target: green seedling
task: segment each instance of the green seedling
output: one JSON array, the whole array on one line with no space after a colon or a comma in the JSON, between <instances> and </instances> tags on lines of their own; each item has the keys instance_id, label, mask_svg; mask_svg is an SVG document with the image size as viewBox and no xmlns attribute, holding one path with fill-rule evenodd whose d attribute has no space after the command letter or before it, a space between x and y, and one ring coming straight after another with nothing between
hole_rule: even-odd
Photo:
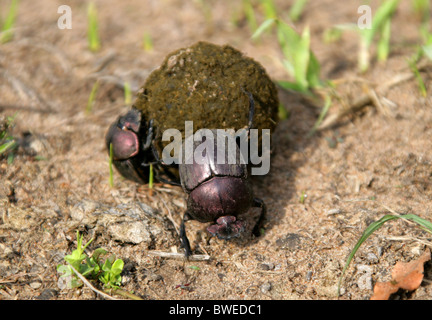
<instances>
[{"instance_id":1,"label":"green seedling","mask_svg":"<svg viewBox=\"0 0 432 320\"><path fill-rule=\"evenodd\" d=\"M332 103L331 95L329 94L328 93L325 97L325 102L323 107L318 118L313 127L308 134L308 137L312 136L316 131L317 129L324 119L328 112Z\"/></svg>"},{"instance_id":2,"label":"green seedling","mask_svg":"<svg viewBox=\"0 0 432 320\"><path fill-rule=\"evenodd\" d=\"M121 272L123 271L124 263L121 259L115 259L114 255L109 256L104 262L100 257L109 253L101 248L96 249L90 257L85 252L85 250L93 240L93 238L83 246L83 235L80 236L79 232L77 230L77 248L69 255L65 255L64 260L69 264L57 266L57 271L62 274L61 277L67 278L67 286L70 288L74 288L82 286L83 284L81 280L75 273L74 269L87 279L100 281L103 285L105 289L118 289L121 283Z\"/></svg>"},{"instance_id":3,"label":"green seedling","mask_svg":"<svg viewBox=\"0 0 432 320\"><path fill-rule=\"evenodd\" d=\"M307 94L310 94L310 90L316 88L321 87L320 72L320 65L310 48L310 34L308 26L303 30L302 34L297 33L291 26L279 19L268 19L260 25L252 37L252 39L257 39L262 33L273 25L276 25L276 29L279 45L283 54L284 58L282 62L289 75L294 78L294 82L290 81L279 81L278 84L283 88L293 90Z\"/></svg>"},{"instance_id":4,"label":"green seedling","mask_svg":"<svg viewBox=\"0 0 432 320\"><path fill-rule=\"evenodd\" d=\"M306 192L304 191L302 191L299 202L302 204L304 204L306 200L307 196Z\"/></svg>"},{"instance_id":5,"label":"green seedling","mask_svg":"<svg viewBox=\"0 0 432 320\"><path fill-rule=\"evenodd\" d=\"M260 0L264 15L265 19L276 19L278 15L277 14L277 10L273 0Z\"/></svg>"},{"instance_id":6,"label":"green seedling","mask_svg":"<svg viewBox=\"0 0 432 320\"><path fill-rule=\"evenodd\" d=\"M368 70L370 62L370 55L369 51L374 39L378 37L377 50L377 56L379 61L385 61L388 56L390 44L391 24L391 20L394 13L400 0L385 0L377 10L372 19L372 23L371 28L358 29L360 36L360 44L358 60L358 67L361 72L364 72Z\"/></svg>"},{"instance_id":7,"label":"green seedling","mask_svg":"<svg viewBox=\"0 0 432 320\"><path fill-rule=\"evenodd\" d=\"M243 11L247 21L249 28L253 34L254 31L255 32L258 26L254 8L250 0L243 0L242 3Z\"/></svg>"},{"instance_id":8,"label":"green seedling","mask_svg":"<svg viewBox=\"0 0 432 320\"><path fill-rule=\"evenodd\" d=\"M420 32L422 36L425 43L428 42L428 38L430 38L431 34L429 33L430 27L430 8L431 8L430 4L430 0L413 0L412 3L413 8L416 13L420 16L421 21Z\"/></svg>"},{"instance_id":9,"label":"green seedling","mask_svg":"<svg viewBox=\"0 0 432 320\"><path fill-rule=\"evenodd\" d=\"M295 22L299 20L301 16L308 1L309 0L296 0L292 6L289 12L289 16L292 21Z\"/></svg>"},{"instance_id":10,"label":"green seedling","mask_svg":"<svg viewBox=\"0 0 432 320\"><path fill-rule=\"evenodd\" d=\"M290 115L289 113L283 104L279 104L278 112L278 116L280 120L284 120L288 119Z\"/></svg>"},{"instance_id":11,"label":"green seedling","mask_svg":"<svg viewBox=\"0 0 432 320\"><path fill-rule=\"evenodd\" d=\"M372 223L367 227L349 255L346 262L341 275L339 279L337 293L338 297L340 294L340 288L342 280L347 269L354 256L360 247L370 236L387 222L392 220L399 219L403 219L412 221L418 225L422 229L432 234L432 223L429 221L421 218L414 214L398 215L388 214L383 217L377 221Z\"/></svg>"},{"instance_id":12,"label":"green seedling","mask_svg":"<svg viewBox=\"0 0 432 320\"><path fill-rule=\"evenodd\" d=\"M143 40L142 44L144 51L148 52L153 50L154 46L153 45L153 40L150 34L149 33L145 33L143 36Z\"/></svg>"},{"instance_id":13,"label":"green seedling","mask_svg":"<svg viewBox=\"0 0 432 320\"><path fill-rule=\"evenodd\" d=\"M427 90L424 82L417 65L420 60L424 57L432 61L432 33L430 33L428 29L425 28L426 32L421 32L422 37L423 41L423 44L418 46L415 54L408 60L408 64L416 79L421 93L423 97L427 97Z\"/></svg>"},{"instance_id":14,"label":"green seedling","mask_svg":"<svg viewBox=\"0 0 432 320\"><path fill-rule=\"evenodd\" d=\"M154 174L153 170L153 166L154 165L150 164L149 180L149 188L150 190L153 189Z\"/></svg>"},{"instance_id":15,"label":"green seedling","mask_svg":"<svg viewBox=\"0 0 432 320\"><path fill-rule=\"evenodd\" d=\"M97 12L97 10L96 6L93 1L88 4L87 10L87 14L88 26L87 34L89 49L93 52L95 52L99 50L101 46L100 44L99 31Z\"/></svg>"},{"instance_id":16,"label":"green seedling","mask_svg":"<svg viewBox=\"0 0 432 320\"><path fill-rule=\"evenodd\" d=\"M128 105L132 103L132 92L131 87L129 83L130 82L125 82L124 85L124 96L125 104Z\"/></svg>"},{"instance_id":17,"label":"green seedling","mask_svg":"<svg viewBox=\"0 0 432 320\"><path fill-rule=\"evenodd\" d=\"M18 146L18 144L15 138L9 132L15 120L16 114L15 115L11 117L7 117L6 121L0 125L0 156L3 155L7 155L7 160L8 164L12 164L14 157L14 152L13 152Z\"/></svg>"},{"instance_id":18,"label":"green seedling","mask_svg":"<svg viewBox=\"0 0 432 320\"><path fill-rule=\"evenodd\" d=\"M99 87L99 81L97 80L94 84L90 93L86 108L85 112L87 115L91 113L93 109L94 104L96 99L96 95Z\"/></svg>"},{"instance_id":19,"label":"green seedling","mask_svg":"<svg viewBox=\"0 0 432 320\"><path fill-rule=\"evenodd\" d=\"M8 13L4 22L1 29L0 38L0 43L5 43L10 41L13 37L13 26L14 28L17 12L18 4L19 0L12 0L9 9Z\"/></svg>"}]
</instances>

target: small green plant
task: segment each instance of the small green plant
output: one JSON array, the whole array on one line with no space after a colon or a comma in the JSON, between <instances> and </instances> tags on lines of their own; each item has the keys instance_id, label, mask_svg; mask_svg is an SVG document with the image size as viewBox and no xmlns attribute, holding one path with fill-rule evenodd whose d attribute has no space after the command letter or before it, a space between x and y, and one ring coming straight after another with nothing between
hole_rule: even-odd
<instances>
[{"instance_id":1,"label":"small green plant","mask_svg":"<svg viewBox=\"0 0 432 320\"><path fill-rule=\"evenodd\" d=\"M153 169L153 165L151 163L150 166L149 171L150 169L149 176L149 188L150 190L153 189L154 175Z\"/></svg>"},{"instance_id":2,"label":"small green plant","mask_svg":"<svg viewBox=\"0 0 432 320\"><path fill-rule=\"evenodd\" d=\"M385 223L392 220L399 219L404 219L412 221L418 225L424 230L432 234L432 223L429 221L421 218L416 215L412 214L398 215L392 214L388 214L383 217L377 221L372 223L367 227L358 241L349 255L346 262L341 275L339 279L337 295L340 296L340 288L342 280L347 269L355 254L361 245L376 231Z\"/></svg>"},{"instance_id":3,"label":"small green plant","mask_svg":"<svg viewBox=\"0 0 432 320\"><path fill-rule=\"evenodd\" d=\"M260 0L262 9L263 9L264 17L267 19L273 19L277 18L277 10L273 0Z\"/></svg>"},{"instance_id":4,"label":"small green plant","mask_svg":"<svg viewBox=\"0 0 432 320\"><path fill-rule=\"evenodd\" d=\"M278 42L284 57L282 62L288 74L294 78L294 82L290 81L278 81L278 84L285 89L289 89L304 93L310 93L310 90L323 86L320 77L320 65L318 61L310 48L310 34L308 26L300 34L289 25L280 19L268 19L260 25L252 37L252 39L258 38L266 30L275 24L277 34Z\"/></svg>"},{"instance_id":5,"label":"small green plant","mask_svg":"<svg viewBox=\"0 0 432 320\"><path fill-rule=\"evenodd\" d=\"M361 72L364 72L368 70L370 62L370 55L369 51L374 39L378 37L377 50L377 57L379 61L385 61L388 56L390 44L391 26L391 20L400 0L385 0L377 10L372 19L372 24L371 28L358 29L360 36L360 44L358 62L358 67Z\"/></svg>"},{"instance_id":6,"label":"small green plant","mask_svg":"<svg viewBox=\"0 0 432 320\"><path fill-rule=\"evenodd\" d=\"M239 24L240 17L244 17L246 19L249 30L253 33L254 33L258 26L255 12L254 7L254 6L251 0L242 0L241 5L241 7L239 11L235 13L234 17L232 18L234 26Z\"/></svg>"},{"instance_id":7,"label":"small green plant","mask_svg":"<svg viewBox=\"0 0 432 320\"><path fill-rule=\"evenodd\" d=\"M124 96L125 104L128 105L132 103L132 92L131 87L129 83L130 82L125 82L124 85Z\"/></svg>"},{"instance_id":8,"label":"small green plant","mask_svg":"<svg viewBox=\"0 0 432 320\"><path fill-rule=\"evenodd\" d=\"M99 81L97 80L94 84L90 93L85 112L87 115L91 113L93 109L94 104L96 99L96 95L99 88Z\"/></svg>"},{"instance_id":9,"label":"small green plant","mask_svg":"<svg viewBox=\"0 0 432 320\"><path fill-rule=\"evenodd\" d=\"M12 0L9 9L8 13L1 29L0 38L0 43L5 43L10 41L13 37L13 33L12 29L13 29L15 23L18 5L19 0Z\"/></svg>"},{"instance_id":10,"label":"small green plant","mask_svg":"<svg viewBox=\"0 0 432 320\"><path fill-rule=\"evenodd\" d=\"M121 284L121 273L125 263L120 259L115 259L114 255L109 256L104 262L100 257L109 253L101 248L96 249L90 257L84 252L85 250L93 240L93 238L84 245L83 244L83 237L77 230L77 248L69 255L65 255L64 259L68 264L61 264L57 266L57 271L62 274L61 277L67 278L67 286L70 288L75 288L83 285L82 281L75 272L74 269L87 279L100 281L105 289L117 289Z\"/></svg>"},{"instance_id":11,"label":"small green plant","mask_svg":"<svg viewBox=\"0 0 432 320\"><path fill-rule=\"evenodd\" d=\"M150 34L146 32L143 36L143 40L142 44L144 51L152 51L154 47L153 44L153 40Z\"/></svg>"},{"instance_id":12,"label":"small green plant","mask_svg":"<svg viewBox=\"0 0 432 320\"><path fill-rule=\"evenodd\" d=\"M97 12L97 8L93 1L88 4L87 10L87 14L88 26L87 34L89 49L93 52L95 52L99 50L101 46L100 44L99 31Z\"/></svg>"},{"instance_id":13,"label":"small green plant","mask_svg":"<svg viewBox=\"0 0 432 320\"><path fill-rule=\"evenodd\" d=\"M428 42L428 38L430 38L431 34L429 33L430 25L430 0L413 0L412 3L413 8L415 12L417 12L420 17L421 21L420 32L423 38L423 42Z\"/></svg>"},{"instance_id":14,"label":"small green plant","mask_svg":"<svg viewBox=\"0 0 432 320\"><path fill-rule=\"evenodd\" d=\"M322 81L320 75L321 67L319 62L310 47L310 34L308 26L300 34L289 25L280 19L268 19L260 25L252 37L254 39L258 38L263 32L275 24L278 41L280 47L284 58L282 62L287 72L295 81L280 80L276 83L284 89L296 91L310 98L315 99L318 93L319 97L323 98L324 104L321 110L319 118L309 133L309 137L314 133L326 115L331 105L332 100L331 95L333 94L332 83L329 81ZM284 115L279 107L280 116L283 120ZM319 104L323 103L319 98Z\"/></svg>"},{"instance_id":15,"label":"small green plant","mask_svg":"<svg viewBox=\"0 0 432 320\"><path fill-rule=\"evenodd\" d=\"M16 139L10 134L10 130L15 120L16 114L15 115L11 117L7 117L5 120L0 123L0 156L5 155L7 156L7 160L8 164L12 164L14 157L14 152L13 152L18 146Z\"/></svg>"},{"instance_id":16,"label":"small green plant","mask_svg":"<svg viewBox=\"0 0 432 320\"><path fill-rule=\"evenodd\" d=\"M309 0L296 0L292 6L290 10L289 15L290 19L294 22L298 21L301 16L308 1Z\"/></svg>"}]
</instances>

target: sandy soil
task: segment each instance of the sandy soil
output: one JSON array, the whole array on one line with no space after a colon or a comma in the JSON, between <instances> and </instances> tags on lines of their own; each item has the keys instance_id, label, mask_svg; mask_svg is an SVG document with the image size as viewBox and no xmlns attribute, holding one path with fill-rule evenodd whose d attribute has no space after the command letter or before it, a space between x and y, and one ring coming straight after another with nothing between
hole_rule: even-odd
<instances>
[{"instance_id":1,"label":"sandy soil","mask_svg":"<svg viewBox=\"0 0 432 320\"><path fill-rule=\"evenodd\" d=\"M57 29L57 7L64 3L52 0L35 1L21 0L19 4L14 40L0 46L0 117L16 115L12 135L28 145L17 151L12 165L0 157L0 299L101 299L87 287L72 290L62 287L56 267L76 246L75 230L81 230L86 240L95 237L87 252L102 247L125 261L122 288L146 299L335 299L338 280L348 255L366 227L387 213L412 213L431 220L432 208L432 117L430 96L422 97L414 78L402 82L385 93L388 114L369 106L340 120L338 126L307 136L321 110L294 93L280 91L280 99L291 116L280 122L275 132L271 173L253 180L255 194L266 202L268 209L264 235L258 238L245 237L229 242L208 237L204 224L188 221L188 232L194 251L212 256L209 261L186 261L152 256L148 252L181 250L177 232L185 207L185 195L180 188L159 184L151 192L147 185L138 185L125 180L115 173L113 189L108 184L109 170L104 137L109 124L131 106L124 103L123 84L128 81L135 93L152 70L158 67L167 53L201 40L222 44L228 43L260 62L274 80L289 79L280 62L282 56L275 37L268 33L261 42L253 42L244 17L236 26L232 21L242 2L207 1L210 14L207 19L199 1L162 0L97 1L102 48L97 54L88 51L86 35L86 1L69 1L73 22L71 31ZM402 2L392 24L392 52L387 63L373 63L367 74L358 74L356 69L358 38L355 33L345 33L340 41L328 44L323 41L324 30L336 24L357 22L358 1L326 1L310 1L301 20L294 25L300 30L309 24L312 40L312 48L322 65L322 79L342 79L339 93L349 102L364 94L367 87L373 88L409 71L406 61L414 52L419 39L419 21L406 0ZM430 245L431 235L404 221L394 221L385 225L363 244L347 271L339 299L370 299L374 282L389 280L395 262L415 259ZM432 299L432 264L426 263L424 284L413 292L399 292L392 297L402 299ZM92 110L86 114L87 101L96 79L101 83ZM152 51L143 51L142 40L144 33L152 35L154 47ZM280 12L287 12L291 5L285 1L276 1ZM430 67L422 75L428 88L431 84ZM7 7L5 1L0 5L3 20ZM342 107L335 103L330 112L336 113ZM251 209L249 221L258 213Z\"/></svg>"}]
</instances>

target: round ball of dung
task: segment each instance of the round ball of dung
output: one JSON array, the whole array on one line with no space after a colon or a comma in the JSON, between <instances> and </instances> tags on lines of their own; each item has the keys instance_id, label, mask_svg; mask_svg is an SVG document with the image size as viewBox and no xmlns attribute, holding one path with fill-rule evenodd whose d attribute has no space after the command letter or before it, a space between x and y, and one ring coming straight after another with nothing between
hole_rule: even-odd
<instances>
[{"instance_id":1,"label":"round ball of dung","mask_svg":"<svg viewBox=\"0 0 432 320\"><path fill-rule=\"evenodd\" d=\"M230 129L239 130L248 126L249 116L249 99L245 92L250 92L253 96L255 107L253 122L253 128L274 130L278 117L278 103L277 89L261 64L244 55L239 51L228 45L221 46L205 42L199 42L191 46L180 49L171 53L166 57L161 66L150 74L140 91L133 107L141 110L144 122L153 119L155 130L155 144L159 151L169 142L162 144L161 138L164 131L171 128L181 131L184 139L185 121L193 121L193 131L203 128L214 129Z\"/></svg>"}]
</instances>

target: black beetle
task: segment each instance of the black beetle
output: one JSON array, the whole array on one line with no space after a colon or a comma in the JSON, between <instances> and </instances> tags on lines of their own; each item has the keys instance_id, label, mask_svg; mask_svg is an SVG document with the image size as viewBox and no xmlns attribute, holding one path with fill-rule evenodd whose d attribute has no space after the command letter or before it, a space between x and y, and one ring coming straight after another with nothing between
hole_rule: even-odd
<instances>
[{"instance_id":1,"label":"black beetle","mask_svg":"<svg viewBox=\"0 0 432 320\"><path fill-rule=\"evenodd\" d=\"M128 179L132 180L139 183L147 183L149 179L149 170L150 164L154 165L154 171L158 180L174 185L180 185L180 183L174 174L168 170L168 166L162 165L153 144L153 120L149 121L147 126L143 125L144 121L141 121L142 113L138 110L133 108L124 115L121 116L110 126L106 135L106 146L109 153L111 143L112 144L113 156L113 163L121 175ZM170 180L160 177L163 172Z\"/></svg>"},{"instance_id":2,"label":"black beetle","mask_svg":"<svg viewBox=\"0 0 432 320\"><path fill-rule=\"evenodd\" d=\"M248 166L238 161L241 156L239 145L235 144L236 164L217 164L216 159L218 148L218 140L214 138L213 153L205 155L203 164L197 163L195 157L191 164L180 163L179 168L180 179L183 189L189 196L187 202L187 208L180 227L180 236L186 257L191 254L190 244L185 232L185 222L192 219L202 222L217 222L206 229L213 235L226 240L240 236L245 227L244 221L237 220L237 216L248 211L252 207L261 207L261 214L253 230L254 235L259 236L260 226L266 214L266 204L260 199L254 197L248 178ZM248 126L246 133L251 129L254 112L254 101L251 93L248 92L250 108ZM193 141L193 152L200 145L203 141ZM224 154L228 155L228 148L224 148ZM213 134L217 135L216 130L210 130Z\"/></svg>"}]
</instances>

